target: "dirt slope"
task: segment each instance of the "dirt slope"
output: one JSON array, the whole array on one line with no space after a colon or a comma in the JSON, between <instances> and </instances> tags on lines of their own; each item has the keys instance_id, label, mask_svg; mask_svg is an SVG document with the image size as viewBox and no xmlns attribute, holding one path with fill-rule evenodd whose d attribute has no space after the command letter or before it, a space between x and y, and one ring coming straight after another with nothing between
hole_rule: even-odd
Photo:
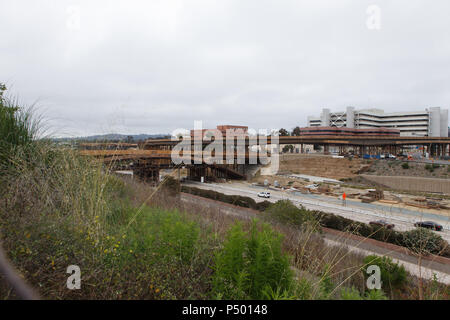
<instances>
[{"instance_id":1,"label":"dirt slope","mask_svg":"<svg viewBox=\"0 0 450 320\"><path fill-rule=\"evenodd\" d=\"M354 159L353 160L337 158L337 159L330 156L314 155L289 155L285 156L283 155L280 159L280 172L286 173L288 172L298 174L304 174L335 179L348 178L356 176L358 171L367 165L364 160Z\"/></svg>"}]
</instances>

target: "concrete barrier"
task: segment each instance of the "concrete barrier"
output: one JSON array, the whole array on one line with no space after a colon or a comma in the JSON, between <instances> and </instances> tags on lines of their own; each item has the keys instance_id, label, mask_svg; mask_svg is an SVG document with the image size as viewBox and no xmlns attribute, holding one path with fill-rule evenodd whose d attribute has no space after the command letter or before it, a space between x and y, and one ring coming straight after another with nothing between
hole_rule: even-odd
<instances>
[{"instance_id":1,"label":"concrete barrier","mask_svg":"<svg viewBox=\"0 0 450 320\"><path fill-rule=\"evenodd\" d=\"M421 177L392 176L360 175L364 178L368 180L385 186L391 188L401 190L409 191L432 192L439 193L450 194L450 179L425 178Z\"/></svg>"}]
</instances>

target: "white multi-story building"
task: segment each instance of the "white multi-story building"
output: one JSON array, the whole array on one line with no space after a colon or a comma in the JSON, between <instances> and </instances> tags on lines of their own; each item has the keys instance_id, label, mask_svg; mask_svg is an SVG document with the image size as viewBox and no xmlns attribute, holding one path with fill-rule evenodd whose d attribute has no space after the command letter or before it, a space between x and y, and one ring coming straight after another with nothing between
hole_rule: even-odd
<instances>
[{"instance_id":1,"label":"white multi-story building","mask_svg":"<svg viewBox=\"0 0 450 320\"><path fill-rule=\"evenodd\" d=\"M406 112L386 113L380 109L365 109L357 110L353 107L347 107L346 112L332 112L328 109L323 109L320 117L308 116L308 126L312 127L323 126L357 128L365 129L377 127L392 128L399 129L402 136L420 136L443 137L448 137L448 109L442 109L439 107L434 107L420 111Z\"/></svg>"}]
</instances>

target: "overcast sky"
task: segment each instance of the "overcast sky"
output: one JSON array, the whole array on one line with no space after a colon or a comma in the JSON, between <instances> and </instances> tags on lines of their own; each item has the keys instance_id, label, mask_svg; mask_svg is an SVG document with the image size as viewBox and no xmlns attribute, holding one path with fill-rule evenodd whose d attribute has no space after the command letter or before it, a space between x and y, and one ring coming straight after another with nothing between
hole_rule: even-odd
<instances>
[{"instance_id":1,"label":"overcast sky","mask_svg":"<svg viewBox=\"0 0 450 320\"><path fill-rule=\"evenodd\" d=\"M214 127L218 124L247 125L253 129L304 126L308 115L319 115L323 106L339 112L347 106L381 108L391 112L423 109L434 106L448 108L450 103L450 0L387 0L383 1L349 0L200 0L86 1L0 0L0 79L23 104L37 103L57 136L71 136L110 133L166 133L178 128L192 128L194 120L202 120L205 127Z\"/></svg>"}]
</instances>

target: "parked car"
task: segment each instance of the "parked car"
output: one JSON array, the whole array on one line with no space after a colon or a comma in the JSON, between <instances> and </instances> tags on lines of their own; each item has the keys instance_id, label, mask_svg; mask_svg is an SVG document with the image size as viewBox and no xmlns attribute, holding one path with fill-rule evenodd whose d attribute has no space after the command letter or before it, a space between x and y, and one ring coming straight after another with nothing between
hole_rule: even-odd
<instances>
[{"instance_id":1,"label":"parked car","mask_svg":"<svg viewBox=\"0 0 450 320\"><path fill-rule=\"evenodd\" d=\"M257 194L259 196L257 197L270 198L270 193L268 192L260 192Z\"/></svg>"},{"instance_id":2,"label":"parked car","mask_svg":"<svg viewBox=\"0 0 450 320\"><path fill-rule=\"evenodd\" d=\"M421 222L417 222L413 225L416 227L426 228L431 229L437 231L442 231L443 228L442 225L439 224L431 221L425 221Z\"/></svg>"},{"instance_id":3,"label":"parked car","mask_svg":"<svg viewBox=\"0 0 450 320\"><path fill-rule=\"evenodd\" d=\"M392 229L396 226L393 224L391 224L384 220L379 220L375 221L368 222L370 223L368 224L373 225L383 227L387 229Z\"/></svg>"}]
</instances>

